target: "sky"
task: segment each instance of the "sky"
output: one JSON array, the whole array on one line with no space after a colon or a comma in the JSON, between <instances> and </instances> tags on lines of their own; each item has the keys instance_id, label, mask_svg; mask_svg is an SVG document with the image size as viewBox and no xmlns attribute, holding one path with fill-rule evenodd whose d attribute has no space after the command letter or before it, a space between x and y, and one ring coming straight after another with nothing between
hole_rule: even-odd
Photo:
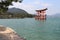
<instances>
[{"instance_id":1,"label":"sky","mask_svg":"<svg viewBox=\"0 0 60 40\"><path fill-rule=\"evenodd\" d=\"M52 15L58 13L60 13L60 8L59 3L60 5L60 0L23 0L23 2L22 3L16 2L12 2L13 4L13 6L10 5L9 8L15 7L16 8L22 9L26 11L31 14L36 14L36 11L34 10L40 10L41 9L48 8L48 10L46 12L47 15Z\"/></svg>"}]
</instances>

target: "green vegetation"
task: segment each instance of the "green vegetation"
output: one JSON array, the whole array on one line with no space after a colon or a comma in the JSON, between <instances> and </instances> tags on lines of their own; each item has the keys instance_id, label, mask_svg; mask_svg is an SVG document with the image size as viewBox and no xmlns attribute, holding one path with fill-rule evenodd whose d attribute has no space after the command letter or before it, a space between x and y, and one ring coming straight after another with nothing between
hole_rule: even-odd
<instances>
[{"instance_id":1,"label":"green vegetation","mask_svg":"<svg viewBox=\"0 0 60 40\"><path fill-rule=\"evenodd\" d=\"M19 0L21 1L17 0L1 0L0 3L0 14L6 13L5 12L8 10L8 6L13 4L11 3L14 1L14 2L18 2L19 1L20 3L24 0Z\"/></svg>"},{"instance_id":2,"label":"green vegetation","mask_svg":"<svg viewBox=\"0 0 60 40\"><path fill-rule=\"evenodd\" d=\"M1 14L0 17L0 19L5 19L9 18L7 19L14 18L33 18L35 16L31 14L25 14L21 13L23 14L19 13L14 14L12 13L4 13L6 14Z\"/></svg>"}]
</instances>

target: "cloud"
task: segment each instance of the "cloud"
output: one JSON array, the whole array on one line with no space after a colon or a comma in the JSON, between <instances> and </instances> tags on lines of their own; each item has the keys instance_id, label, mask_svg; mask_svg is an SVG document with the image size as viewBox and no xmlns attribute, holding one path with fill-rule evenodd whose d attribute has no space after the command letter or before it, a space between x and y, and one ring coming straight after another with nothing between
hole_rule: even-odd
<instances>
[{"instance_id":1,"label":"cloud","mask_svg":"<svg viewBox=\"0 0 60 40\"><path fill-rule=\"evenodd\" d=\"M30 3L31 2L26 3L22 3L16 2L17 3L13 2L13 5L15 6L10 6L9 8L15 7L18 8L22 9L28 12L29 13L30 13L34 14L36 9L39 8L37 9L41 8L41 5L43 9L44 8L51 6L51 4L47 3L43 3L42 1L38 0L34 0Z\"/></svg>"},{"instance_id":2,"label":"cloud","mask_svg":"<svg viewBox=\"0 0 60 40\"><path fill-rule=\"evenodd\" d=\"M46 3L42 3L41 5L45 7L49 7L53 5L52 4Z\"/></svg>"},{"instance_id":3,"label":"cloud","mask_svg":"<svg viewBox=\"0 0 60 40\"><path fill-rule=\"evenodd\" d=\"M22 9L28 12L29 13L34 14L35 9L34 11L35 7L33 5L29 4L22 3L16 2L17 3L13 2L13 5L15 6L9 6L9 8L12 8L13 7Z\"/></svg>"},{"instance_id":4,"label":"cloud","mask_svg":"<svg viewBox=\"0 0 60 40\"><path fill-rule=\"evenodd\" d=\"M48 7L53 5L50 3L45 3L41 1L35 1L32 3L39 6Z\"/></svg>"},{"instance_id":5,"label":"cloud","mask_svg":"<svg viewBox=\"0 0 60 40\"><path fill-rule=\"evenodd\" d=\"M34 1L33 5L34 4L39 5L40 4L42 4L38 1Z\"/></svg>"},{"instance_id":6,"label":"cloud","mask_svg":"<svg viewBox=\"0 0 60 40\"><path fill-rule=\"evenodd\" d=\"M35 9L34 11L35 7L33 5L29 4L21 4L19 8L23 9L29 13L34 14L34 13Z\"/></svg>"}]
</instances>

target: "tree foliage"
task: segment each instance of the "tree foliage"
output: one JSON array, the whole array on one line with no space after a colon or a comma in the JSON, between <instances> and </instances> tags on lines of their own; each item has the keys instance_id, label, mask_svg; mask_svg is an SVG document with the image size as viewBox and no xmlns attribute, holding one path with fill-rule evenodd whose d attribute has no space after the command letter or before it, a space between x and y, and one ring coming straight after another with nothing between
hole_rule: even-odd
<instances>
[{"instance_id":1,"label":"tree foliage","mask_svg":"<svg viewBox=\"0 0 60 40\"><path fill-rule=\"evenodd\" d=\"M10 4L11 6L13 1L16 2L20 2L20 4L23 0L0 0L0 14L7 11L8 9L8 7Z\"/></svg>"}]
</instances>

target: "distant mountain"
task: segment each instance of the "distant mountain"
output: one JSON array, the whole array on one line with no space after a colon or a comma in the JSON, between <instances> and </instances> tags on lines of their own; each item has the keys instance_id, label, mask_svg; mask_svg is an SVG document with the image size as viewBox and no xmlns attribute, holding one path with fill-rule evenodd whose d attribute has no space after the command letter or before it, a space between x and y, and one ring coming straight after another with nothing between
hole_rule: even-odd
<instances>
[{"instance_id":1,"label":"distant mountain","mask_svg":"<svg viewBox=\"0 0 60 40\"><path fill-rule=\"evenodd\" d=\"M27 13L25 10L17 8L11 8L6 12L9 14L13 14L13 15L25 18L26 17L31 17L29 18L34 17L34 15Z\"/></svg>"},{"instance_id":2,"label":"distant mountain","mask_svg":"<svg viewBox=\"0 0 60 40\"><path fill-rule=\"evenodd\" d=\"M52 16L60 17L60 13L57 13Z\"/></svg>"},{"instance_id":3,"label":"distant mountain","mask_svg":"<svg viewBox=\"0 0 60 40\"><path fill-rule=\"evenodd\" d=\"M15 14L19 13L20 14L29 14L24 10L16 8L10 8L7 12Z\"/></svg>"},{"instance_id":4,"label":"distant mountain","mask_svg":"<svg viewBox=\"0 0 60 40\"><path fill-rule=\"evenodd\" d=\"M52 18L56 17L60 17L60 13L58 13L51 15L47 15L47 17L52 17Z\"/></svg>"}]
</instances>

